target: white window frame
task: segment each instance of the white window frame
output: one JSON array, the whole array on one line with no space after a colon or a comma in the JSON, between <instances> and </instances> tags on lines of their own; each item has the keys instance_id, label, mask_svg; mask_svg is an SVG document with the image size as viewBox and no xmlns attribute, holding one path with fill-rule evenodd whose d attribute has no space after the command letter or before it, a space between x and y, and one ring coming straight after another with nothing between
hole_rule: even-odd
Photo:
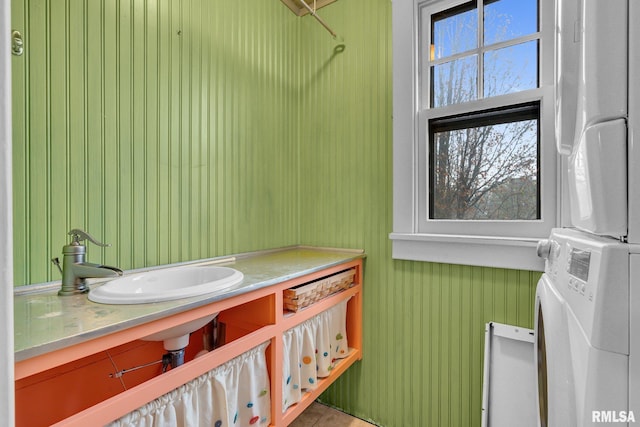
<instances>
[{"instance_id":1,"label":"white window frame","mask_svg":"<svg viewBox=\"0 0 640 427\"><path fill-rule=\"evenodd\" d=\"M393 103L394 113L393 208L392 257L402 259L542 271L545 265L536 255L535 247L539 239L547 237L551 229L559 223L560 190L559 161L554 140L554 1L539 0L539 88L437 108L427 108L429 95L421 92L422 73L429 73L429 68L419 61L420 14L424 13L430 15L453 7L467 1L453 0L393 0ZM529 102L540 102L539 132L540 136L540 187L541 219L533 221L426 220L428 163L428 124L430 119L519 104Z\"/></svg>"}]
</instances>

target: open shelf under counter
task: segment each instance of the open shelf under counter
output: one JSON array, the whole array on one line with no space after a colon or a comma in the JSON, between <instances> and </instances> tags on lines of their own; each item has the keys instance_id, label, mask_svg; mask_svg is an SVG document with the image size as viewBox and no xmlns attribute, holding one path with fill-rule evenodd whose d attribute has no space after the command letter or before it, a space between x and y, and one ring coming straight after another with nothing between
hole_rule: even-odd
<instances>
[{"instance_id":1,"label":"open shelf under counter","mask_svg":"<svg viewBox=\"0 0 640 427\"><path fill-rule=\"evenodd\" d=\"M221 347L169 371L146 381L132 388L88 408L53 425L58 426L76 426L81 427L95 425L104 425L124 415L137 409L152 400L159 397L204 374L221 365L227 361L239 356L255 347L256 342L272 341L275 326L266 326L252 333L226 344Z\"/></svg>"},{"instance_id":2,"label":"open shelf under counter","mask_svg":"<svg viewBox=\"0 0 640 427\"><path fill-rule=\"evenodd\" d=\"M183 305L178 309L171 308L146 316L142 322L129 321L77 336L62 337L39 348L29 348L19 343L15 368L17 407L28 408L33 394L56 396L63 392L80 401L60 413L55 399L43 399L39 406L40 422L34 422L28 411L16 412L16 426L63 425L68 426L103 425L121 417L266 342L266 357L271 399L271 425L278 427L287 425L350 366L362 357L362 273L364 255L360 253L295 248L290 250L268 252L262 255L238 259L233 266L245 274L245 287L224 297ZM316 388L306 393L300 401L282 413L283 385L283 333L346 300L346 329L350 350L349 354L338 362L329 376L319 379ZM184 364L161 374L152 371L126 373L127 386L119 390L112 390L118 379L108 377L116 371L115 359L119 369L142 365L163 353L162 342L141 342L141 338L217 312L217 321L225 325L225 341L212 351L194 358L205 346L202 335L206 327L191 334ZM283 290L342 272L347 269L355 269L354 285L295 312L285 311L283 304ZM105 388L104 393L98 392L86 399L72 385L77 381L88 383L96 389ZM47 303L72 306L85 304L81 297L59 301L47 295ZM110 309L87 303L89 312ZM125 312L126 308L113 308ZM96 380L86 381L89 376Z\"/></svg>"},{"instance_id":3,"label":"open shelf under counter","mask_svg":"<svg viewBox=\"0 0 640 427\"><path fill-rule=\"evenodd\" d=\"M301 401L294 404L288 408L282 415L282 421L280 425L286 426L290 424L338 378L343 373L354 363L362 358L362 353L360 349L350 348L349 354L338 362L332 372L328 377L318 379L317 386L314 390L309 390L303 394Z\"/></svg>"}]
</instances>

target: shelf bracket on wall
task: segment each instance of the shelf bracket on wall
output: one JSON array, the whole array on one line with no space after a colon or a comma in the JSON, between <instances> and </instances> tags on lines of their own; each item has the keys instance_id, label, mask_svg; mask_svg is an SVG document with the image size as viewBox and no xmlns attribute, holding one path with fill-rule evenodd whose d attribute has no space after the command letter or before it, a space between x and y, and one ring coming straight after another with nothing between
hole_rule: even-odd
<instances>
[{"instance_id":1,"label":"shelf bracket on wall","mask_svg":"<svg viewBox=\"0 0 640 427\"><path fill-rule=\"evenodd\" d=\"M333 38L337 38L337 35L317 14L314 9L313 9L307 4L305 0L301 0L301 3L318 22L331 34Z\"/></svg>"},{"instance_id":2,"label":"shelf bracket on wall","mask_svg":"<svg viewBox=\"0 0 640 427\"><path fill-rule=\"evenodd\" d=\"M299 16L301 16L308 13L312 16L331 34L334 39L337 35L328 25L316 12L317 9L316 4L317 0L313 0L314 7L312 8L307 2L308 0L282 0L291 10ZM326 5L336 0L320 0L320 7L321 7Z\"/></svg>"}]
</instances>

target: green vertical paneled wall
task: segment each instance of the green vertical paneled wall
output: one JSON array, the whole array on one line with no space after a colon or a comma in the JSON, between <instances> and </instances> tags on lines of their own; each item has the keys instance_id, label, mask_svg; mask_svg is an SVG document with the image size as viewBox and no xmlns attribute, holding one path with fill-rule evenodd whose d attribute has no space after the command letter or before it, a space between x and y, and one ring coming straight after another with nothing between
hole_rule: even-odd
<instances>
[{"instance_id":1,"label":"green vertical paneled wall","mask_svg":"<svg viewBox=\"0 0 640 427\"><path fill-rule=\"evenodd\" d=\"M533 272L392 260L388 234L392 229L392 100L391 2L387 0L340 0L319 12L340 36L335 41L313 19L302 19L302 34L306 35L301 57L301 122L300 135L301 169L301 240L304 244L364 248L368 255L365 266L364 287L364 360L352 368L322 397L324 401L387 427L456 427L481 425L483 359L485 322L493 321L532 328L535 286L540 274Z\"/></svg>"},{"instance_id":2,"label":"green vertical paneled wall","mask_svg":"<svg viewBox=\"0 0 640 427\"><path fill-rule=\"evenodd\" d=\"M78 226L114 246L104 249L88 246L88 259L129 269L298 243L297 116L299 96L297 85L298 20L279 1L193 0L14 0L12 4L12 26L24 33L25 55L13 58L15 283L19 285L57 279L59 274L50 261L68 240L67 231Z\"/></svg>"},{"instance_id":3,"label":"green vertical paneled wall","mask_svg":"<svg viewBox=\"0 0 640 427\"><path fill-rule=\"evenodd\" d=\"M480 427L485 323L491 321L532 327L535 285L540 273L521 271L392 260L388 235L392 226L392 103L391 0L340 0L318 11L340 36L335 40L311 17L296 18L279 0L66 1L14 0L12 25L25 33L26 55L14 58L14 197L16 284L43 282L56 278L48 259L59 254L69 227L82 227L114 245L102 251L92 247L88 258L131 268L299 243L365 249L364 360L348 370L322 397L324 401L386 427Z\"/></svg>"}]
</instances>

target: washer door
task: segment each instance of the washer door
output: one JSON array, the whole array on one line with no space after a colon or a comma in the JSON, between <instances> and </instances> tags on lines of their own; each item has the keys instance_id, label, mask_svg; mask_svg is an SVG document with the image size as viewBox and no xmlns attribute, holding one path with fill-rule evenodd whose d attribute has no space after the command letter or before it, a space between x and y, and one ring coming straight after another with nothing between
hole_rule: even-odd
<instances>
[{"instance_id":1,"label":"washer door","mask_svg":"<svg viewBox=\"0 0 640 427\"><path fill-rule=\"evenodd\" d=\"M543 274L537 286L536 295L535 320L535 362L538 372L537 390L539 422L540 427L569 427L576 426L576 409L575 396L573 392L574 384L571 366L571 361L567 319L564 299L553 287L547 275Z\"/></svg>"}]
</instances>

